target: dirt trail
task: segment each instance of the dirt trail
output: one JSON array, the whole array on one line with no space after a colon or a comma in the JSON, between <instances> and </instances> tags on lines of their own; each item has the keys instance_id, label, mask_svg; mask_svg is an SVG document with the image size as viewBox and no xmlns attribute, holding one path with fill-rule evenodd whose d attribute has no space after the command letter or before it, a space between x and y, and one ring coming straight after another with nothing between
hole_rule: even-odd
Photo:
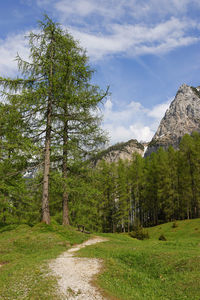
<instances>
[{"instance_id":1,"label":"dirt trail","mask_svg":"<svg viewBox=\"0 0 200 300\"><path fill-rule=\"evenodd\" d=\"M78 245L77 245L60 255L57 259L53 260L50 264L50 268L54 275L58 276L58 282L61 294L64 295L62 299L75 300L102 300L106 298L101 295L97 288L93 286L91 282L94 276L99 273L102 265L100 259L94 259L74 257L75 252L87 246L106 241L106 239L100 237L96 237Z\"/></svg>"}]
</instances>

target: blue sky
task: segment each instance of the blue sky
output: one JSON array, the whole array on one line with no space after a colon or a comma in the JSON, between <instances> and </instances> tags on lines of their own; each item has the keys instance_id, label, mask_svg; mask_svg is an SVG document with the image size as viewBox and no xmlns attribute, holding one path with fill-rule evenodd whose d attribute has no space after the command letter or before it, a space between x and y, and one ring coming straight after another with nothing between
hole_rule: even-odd
<instances>
[{"instance_id":1,"label":"blue sky","mask_svg":"<svg viewBox=\"0 0 200 300\"><path fill-rule=\"evenodd\" d=\"M28 57L28 48L24 36L28 31L33 30L37 27L37 22L45 12L56 21L61 23L75 38L79 40L82 47L86 48L91 64L96 70L93 81L105 90L109 84L111 95L106 101L102 110L104 117L103 128L108 131L112 143L126 141L132 138L145 141L149 141L155 132L165 111L174 97L180 85L184 83L194 86L200 86L200 0L194 0L72 0L9 0L0 2L0 76L15 76L17 69L14 59L17 52L24 58Z\"/></svg>"}]
</instances>

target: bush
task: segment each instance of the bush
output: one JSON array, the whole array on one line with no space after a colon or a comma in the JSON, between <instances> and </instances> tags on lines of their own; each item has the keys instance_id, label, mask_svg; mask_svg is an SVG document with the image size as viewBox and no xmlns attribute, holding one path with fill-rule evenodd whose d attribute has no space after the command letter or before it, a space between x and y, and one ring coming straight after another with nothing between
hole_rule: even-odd
<instances>
[{"instance_id":1,"label":"bush","mask_svg":"<svg viewBox=\"0 0 200 300\"><path fill-rule=\"evenodd\" d=\"M174 228L178 227L178 225L176 221L174 223L173 221L172 228Z\"/></svg>"},{"instance_id":2,"label":"bush","mask_svg":"<svg viewBox=\"0 0 200 300\"><path fill-rule=\"evenodd\" d=\"M148 231L144 230L142 227L138 226L139 227L135 227L134 226L133 231L132 231L128 234L133 238L135 238L139 240L149 239L149 236Z\"/></svg>"},{"instance_id":3,"label":"bush","mask_svg":"<svg viewBox=\"0 0 200 300\"><path fill-rule=\"evenodd\" d=\"M165 238L164 234L161 234L159 238L159 240L163 241L167 241L166 236Z\"/></svg>"}]
</instances>

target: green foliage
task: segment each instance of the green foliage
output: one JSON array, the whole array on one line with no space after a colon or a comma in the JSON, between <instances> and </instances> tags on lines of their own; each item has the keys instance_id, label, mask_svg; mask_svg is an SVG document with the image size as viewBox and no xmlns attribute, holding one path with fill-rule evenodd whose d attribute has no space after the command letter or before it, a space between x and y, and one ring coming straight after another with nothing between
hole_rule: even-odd
<instances>
[{"instance_id":1,"label":"green foliage","mask_svg":"<svg viewBox=\"0 0 200 300\"><path fill-rule=\"evenodd\" d=\"M39 23L39 31L29 33L29 40L30 58L31 62L25 61L18 54L17 59L21 78L13 79L0 77L0 84L3 89L2 94L5 99L6 104L0 106L0 175L4 173L4 178L0 184L0 195L2 199L2 210L0 216L4 223L9 222L13 216L15 208L13 190L18 195L18 189L21 193L20 200L15 200L20 203L20 212L23 216L23 210L27 211L27 206L32 203L32 211L37 212L36 223L39 215L45 223L50 223L49 208L49 201L53 216L62 209L62 203L64 203L67 211L68 197L74 197L67 194L70 189L68 178L73 176L70 169L84 160L88 152L94 152L105 142L106 138L100 127L101 117L93 112L98 111L98 105L102 102L108 91L104 92L97 86L91 83L93 71L88 64L88 58L84 51L68 32L64 30L46 15ZM24 175L29 171L29 167L33 167L33 173L34 179L26 180ZM22 197L26 198L26 183L30 192L25 201ZM38 208L39 196L42 200L42 209ZM32 218L24 218L23 222L33 222ZM58 170L50 172L50 166ZM85 184L86 189L83 194L90 190ZM22 189L23 179L25 187ZM39 179L38 186L35 187Z\"/></svg>"},{"instance_id":2,"label":"green foliage","mask_svg":"<svg viewBox=\"0 0 200 300\"><path fill-rule=\"evenodd\" d=\"M177 228L178 227L178 223L175 221L174 223L173 221L172 228Z\"/></svg>"},{"instance_id":3,"label":"green foliage","mask_svg":"<svg viewBox=\"0 0 200 300\"><path fill-rule=\"evenodd\" d=\"M131 161L124 161L120 160L116 163L111 164L101 161L95 169L89 171L90 167L85 178L91 174L88 178L89 185L92 187L91 192L95 188L92 205L91 215L92 221L89 227L94 228L98 231L109 232L118 232L131 231L134 225L150 226L179 219L198 217L200 212L199 207L199 185L199 176L200 172L199 157L200 150L199 145L200 138L198 133L193 133L192 136L185 136L182 140L180 146L180 151L175 151L171 146L166 152L162 149L155 153L145 159L135 153ZM75 212L76 208L76 199L70 209L74 209L73 216L73 223L77 216ZM96 207L95 218L92 217L92 213ZM82 205L82 209L88 216L89 211L85 210ZM82 220L88 224L88 221L81 217ZM86 205L87 201L82 201L82 204ZM77 193L75 198L78 199Z\"/></svg>"},{"instance_id":4,"label":"green foliage","mask_svg":"<svg viewBox=\"0 0 200 300\"><path fill-rule=\"evenodd\" d=\"M146 230L140 226L136 227L134 227L132 231L128 234L133 238L135 238L139 240L149 239L149 235L147 230Z\"/></svg>"},{"instance_id":5,"label":"green foliage","mask_svg":"<svg viewBox=\"0 0 200 300\"><path fill-rule=\"evenodd\" d=\"M165 238L164 234L161 234L158 239L161 241L167 241L166 236Z\"/></svg>"}]
</instances>

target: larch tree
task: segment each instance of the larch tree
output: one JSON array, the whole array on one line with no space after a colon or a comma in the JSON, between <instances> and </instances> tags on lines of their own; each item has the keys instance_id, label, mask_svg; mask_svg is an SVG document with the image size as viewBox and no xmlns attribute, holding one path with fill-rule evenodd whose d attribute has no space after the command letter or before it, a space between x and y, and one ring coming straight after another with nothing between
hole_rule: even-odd
<instances>
[{"instance_id":1,"label":"larch tree","mask_svg":"<svg viewBox=\"0 0 200 300\"><path fill-rule=\"evenodd\" d=\"M187 219L192 218L199 217L200 192L199 186L200 182L200 164L199 160L200 142L199 134L194 132L191 136L187 134L183 137L180 144L179 159L179 168L180 178L179 182L180 186L180 190L182 201L182 207L187 207Z\"/></svg>"},{"instance_id":2,"label":"larch tree","mask_svg":"<svg viewBox=\"0 0 200 300\"><path fill-rule=\"evenodd\" d=\"M85 53L85 52L71 36L67 33L63 33L60 43L63 45L60 49L60 54L63 59L60 68L59 88L60 92L57 110L55 113L55 122L54 126L55 140L54 151L57 162L59 162L59 156L60 158L60 165L62 169L63 187L63 225L70 225L69 215L68 200L69 194L67 184L68 177L71 165L78 160L82 161L87 159L88 155L92 156L92 152L98 149L99 145L102 145L106 140L106 136L100 128L100 124L101 118L98 111L99 105L108 93L108 89L104 92L91 83L91 79L93 71L88 64L88 58Z\"/></svg>"},{"instance_id":3,"label":"larch tree","mask_svg":"<svg viewBox=\"0 0 200 300\"><path fill-rule=\"evenodd\" d=\"M26 124L24 123L20 113L17 108L14 102L10 103L0 103L0 222L6 223L6 222L18 220L26 213L21 208L23 205L26 206L26 188L25 181L23 176L27 167L27 163L29 154L26 150L30 145L27 137L23 135Z\"/></svg>"},{"instance_id":4,"label":"larch tree","mask_svg":"<svg viewBox=\"0 0 200 300\"><path fill-rule=\"evenodd\" d=\"M138 153L134 153L132 159L129 172L131 180L130 188L131 190L131 196L132 218L135 226L139 225L143 225L143 214L144 198L143 194L144 184L144 160Z\"/></svg>"},{"instance_id":5,"label":"larch tree","mask_svg":"<svg viewBox=\"0 0 200 300\"><path fill-rule=\"evenodd\" d=\"M61 29L60 25L54 22L46 15L43 21L39 22L39 31L30 33L28 37L30 50L30 61L24 61L18 54L17 58L19 69L22 75L21 78L12 79L10 78L0 78L0 84L8 94L12 91L17 94L16 98L18 102L24 121L29 125L28 134L32 141L37 143L38 148L43 150L42 154L38 152L34 155L34 159L43 161L42 216L42 222L50 224L49 199L49 185L51 161L58 167L60 167L60 161L55 161L52 157L57 159L59 154L61 160L63 179L63 225L69 224L67 183L68 163L69 159L81 157L89 151L97 147L97 144L105 141L105 137L99 127L99 119L96 112L98 105L108 92L103 93L99 88L90 84L92 72L88 64L88 59L84 52L67 32Z\"/></svg>"},{"instance_id":6,"label":"larch tree","mask_svg":"<svg viewBox=\"0 0 200 300\"><path fill-rule=\"evenodd\" d=\"M23 118L29 123L29 131L33 140L41 138L41 146L44 150L43 163L44 168L43 177L42 208L42 221L48 224L50 223L49 202L49 194L48 190L49 184L50 160L51 135L52 131L52 116L54 107L58 92L56 89L56 82L58 78L58 73L59 67L56 63L57 43L61 34L61 30L45 15L44 22L39 23L40 30L39 33L31 32L28 37L29 39L30 55L30 62L23 60L18 54L17 58L19 69L22 75L20 79L1 78L1 83L5 89L14 90L18 94L17 98L18 102L23 108Z\"/></svg>"}]
</instances>

